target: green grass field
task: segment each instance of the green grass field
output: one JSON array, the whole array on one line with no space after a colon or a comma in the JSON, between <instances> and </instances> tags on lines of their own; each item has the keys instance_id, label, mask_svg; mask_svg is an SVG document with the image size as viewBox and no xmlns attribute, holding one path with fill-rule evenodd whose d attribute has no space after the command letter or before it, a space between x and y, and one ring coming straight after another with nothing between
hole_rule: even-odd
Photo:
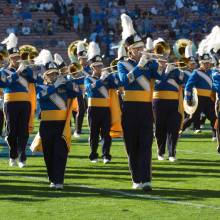
<instances>
[{"instance_id":1,"label":"green grass field","mask_svg":"<svg viewBox=\"0 0 220 220\"><path fill-rule=\"evenodd\" d=\"M75 219L104 220L113 219L117 220L122 219L198 219L220 219L220 156L216 152L216 143L211 142L211 134L207 130L198 135L193 135L189 131L180 139L177 150L177 156L178 160L175 164L167 161L156 161L156 148L154 143L153 148L153 191L149 193L131 189L131 180L128 168L126 155L122 140L113 140L112 153L113 159L111 164L104 165L101 161L97 164L91 164L88 159L89 149L88 145L88 129L84 126L84 130L87 134L84 134L80 140L73 140L72 145L72 149L68 159L65 182L65 187L63 191L55 191L48 188L45 165L42 156L31 156L28 160L28 167L21 169L17 167L8 167L8 161L7 157L0 157L0 220L11 219L15 220L18 219ZM6 147L0 149L0 155L4 155Z\"/></svg>"}]
</instances>

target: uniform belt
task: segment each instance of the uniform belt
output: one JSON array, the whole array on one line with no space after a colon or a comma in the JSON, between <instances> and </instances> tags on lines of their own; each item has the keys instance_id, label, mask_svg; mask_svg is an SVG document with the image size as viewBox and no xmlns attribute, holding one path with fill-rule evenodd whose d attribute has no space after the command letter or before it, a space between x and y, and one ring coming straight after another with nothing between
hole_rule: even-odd
<instances>
[{"instance_id":1,"label":"uniform belt","mask_svg":"<svg viewBox=\"0 0 220 220\"><path fill-rule=\"evenodd\" d=\"M63 120L65 121L67 117L67 110L43 110L45 111L41 111L41 121L63 121Z\"/></svg>"},{"instance_id":2,"label":"uniform belt","mask_svg":"<svg viewBox=\"0 0 220 220\"><path fill-rule=\"evenodd\" d=\"M212 91L207 89L196 89L197 91L197 95L200 96L211 97Z\"/></svg>"},{"instance_id":3,"label":"uniform belt","mask_svg":"<svg viewBox=\"0 0 220 220\"><path fill-rule=\"evenodd\" d=\"M174 100L178 100L179 98L179 92L173 91L154 91L153 94L153 99L163 99Z\"/></svg>"},{"instance_id":4,"label":"uniform belt","mask_svg":"<svg viewBox=\"0 0 220 220\"><path fill-rule=\"evenodd\" d=\"M139 91L125 90L124 93L124 101L127 102L127 101L130 102L151 102L152 100L152 93L149 91Z\"/></svg>"},{"instance_id":5,"label":"uniform belt","mask_svg":"<svg viewBox=\"0 0 220 220\"><path fill-rule=\"evenodd\" d=\"M4 96L4 102L9 102L24 101L30 101L30 97L29 93L25 92L16 92L12 93L5 93Z\"/></svg>"},{"instance_id":6,"label":"uniform belt","mask_svg":"<svg viewBox=\"0 0 220 220\"><path fill-rule=\"evenodd\" d=\"M101 107L109 107L110 103L110 100L107 98L88 98L88 106Z\"/></svg>"}]
</instances>

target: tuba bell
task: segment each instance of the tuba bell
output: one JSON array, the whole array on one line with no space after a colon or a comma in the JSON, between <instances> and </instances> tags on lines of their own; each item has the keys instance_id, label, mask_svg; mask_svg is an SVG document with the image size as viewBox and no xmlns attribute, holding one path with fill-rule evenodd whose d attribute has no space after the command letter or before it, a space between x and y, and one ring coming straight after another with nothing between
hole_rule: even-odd
<instances>
[{"instance_id":1,"label":"tuba bell","mask_svg":"<svg viewBox=\"0 0 220 220\"><path fill-rule=\"evenodd\" d=\"M158 55L162 55L168 57L170 55L171 49L169 45L169 44L164 41L160 41L162 42L158 42L154 47L154 54Z\"/></svg>"},{"instance_id":2,"label":"tuba bell","mask_svg":"<svg viewBox=\"0 0 220 220\"><path fill-rule=\"evenodd\" d=\"M185 38L181 39L180 39L175 42L173 46L173 51L175 55L178 59L185 58L185 50L188 45L192 45L192 53L195 54L196 52L196 47L194 43L191 40L187 39L183 39Z\"/></svg>"},{"instance_id":3,"label":"tuba bell","mask_svg":"<svg viewBox=\"0 0 220 220\"><path fill-rule=\"evenodd\" d=\"M21 60L26 61L31 61L36 57L38 56L38 50L36 49L37 48L31 45L23 45L19 47L19 51L21 59Z\"/></svg>"},{"instance_id":4,"label":"tuba bell","mask_svg":"<svg viewBox=\"0 0 220 220\"><path fill-rule=\"evenodd\" d=\"M73 41L68 47L68 56L71 62L72 63L76 63L78 62L77 53L77 45L80 40L75 40L77 41ZM88 48L88 43L84 42L84 45L87 50Z\"/></svg>"}]
</instances>

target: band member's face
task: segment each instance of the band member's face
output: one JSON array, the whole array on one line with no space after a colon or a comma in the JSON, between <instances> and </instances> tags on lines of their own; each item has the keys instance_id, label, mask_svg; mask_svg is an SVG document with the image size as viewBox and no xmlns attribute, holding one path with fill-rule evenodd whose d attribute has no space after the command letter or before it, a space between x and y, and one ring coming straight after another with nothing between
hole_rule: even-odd
<instances>
[{"instance_id":1,"label":"band member's face","mask_svg":"<svg viewBox=\"0 0 220 220\"><path fill-rule=\"evenodd\" d=\"M87 58L80 58L79 60L79 64L83 65L81 66L86 66L87 64Z\"/></svg>"},{"instance_id":2,"label":"band member's face","mask_svg":"<svg viewBox=\"0 0 220 220\"><path fill-rule=\"evenodd\" d=\"M9 58L10 62L13 66L17 68L19 66L19 62L18 61L20 60L20 56L19 55L17 56L13 56Z\"/></svg>"},{"instance_id":3,"label":"band member's face","mask_svg":"<svg viewBox=\"0 0 220 220\"><path fill-rule=\"evenodd\" d=\"M161 69L165 69L166 67L167 62L166 61L158 60L158 63Z\"/></svg>"},{"instance_id":4,"label":"band member's face","mask_svg":"<svg viewBox=\"0 0 220 220\"><path fill-rule=\"evenodd\" d=\"M99 65L97 66L92 66L92 69L95 75L100 76L101 76L103 65Z\"/></svg>"},{"instance_id":5,"label":"band member's face","mask_svg":"<svg viewBox=\"0 0 220 220\"><path fill-rule=\"evenodd\" d=\"M53 84L56 80L58 76L58 74L59 73L53 72L49 74L48 73L45 77L45 80L47 84Z\"/></svg>"},{"instance_id":6,"label":"band member's face","mask_svg":"<svg viewBox=\"0 0 220 220\"><path fill-rule=\"evenodd\" d=\"M192 70L196 69L197 67L197 63L193 62L189 62L188 64L188 68Z\"/></svg>"},{"instance_id":7,"label":"band member's face","mask_svg":"<svg viewBox=\"0 0 220 220\"><path fill-rule=\"evenodd\" d=\"M209 62L201 62L200 65L200 67L206 71L212 67L212 64Z\"/></svg>"},{"instance_id":8,"label":"band member's face","mask_svg":"<svg viewBox=\"0 0 220 220\"><path fill-rule=\"evenodd\" d=\"M129 52L131 58L136 60L137 61L141 58L143 50L144 50L144 47L142 46L140 47L135 48L131 48L130 47Z\"/></svg>"}]
</instances>

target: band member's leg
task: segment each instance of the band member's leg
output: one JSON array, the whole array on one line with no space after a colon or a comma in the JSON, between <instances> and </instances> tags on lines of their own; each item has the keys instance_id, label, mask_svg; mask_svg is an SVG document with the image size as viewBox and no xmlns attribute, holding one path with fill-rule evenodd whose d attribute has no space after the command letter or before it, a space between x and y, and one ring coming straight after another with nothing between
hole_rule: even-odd
<instances>
[{"instance_id":1,"label":"band member's leg","mask_svg":"<svg viewBox=\"0 0 220 220\"><path fill-rule=\"evenodd\" d=\"M66 165L68 153L66 142L64 140L61 136L64 128L64 122L63 124L57 125L56 130L54 134L54 140L53 159L53 173L54 183L57 184L63 184Z\"/></svg>"},{"instance_id":2,"label":"band member's leg","mask_svg":"<svg viewBox=\"0 0 220 220\"><path fill-rule=\"evenodd\" d=\"M85 115L86 108L85 103L83 96L84 95L81 95L77 97L78 105L78 111L76 117L76 130L77 134L81 134L82 127L84 115Z\"/></svg>"},{"instance_id":3,"label":"band member's leg","mask_svg":"<svg viewBox=\"0 0 220 220\"><path fill-rule=\"evenodd\" d=\"M152 152L153 132L153 122L152 107L147 106L146 109L143 109L143 113L139 115L139 122L141 126L140 126L139 130L140 134L139 139L140 148L138 154L138 159L139 165L138 165L140 172L141 177L141 181L142 183L149 182L151 181L152 173L151 160L152 162ZM143 120L143 115L147 116Z\"/></svg>"},{"instance_id":4,"label":"band member's leg","mask_svg":"<svg viewBox=\"0 0 220 220\"><path fill-rule=\"evenodd\" d=\"M138 169L138 154L139 148L138 141L139 133L138 135L139 127L136 117L134 117L136 112L135 109L136 107L133 105L128 105L130 104L126 103L123 104L127 106L124 110L123 108L122 119L122 126L123 128L125 145L128 157L129 168L130 168L132 178L133 182L137 183L141 183L141 177L140 172Z\"/></svg>"},{"instance_id":5,"label":"band member's leg","mask_svg":"<svg viewBox=\"0 0 220 220\"><path fill-rule=\"evenodd\" d=\"M18 137L17 141L18 145L19 161L21 162L26 161L26 153L25 153L27 142L28 142L29 134L28 128L30 116L31 111L31 107L30 102L21 102L19 103L20 107L20 110L18 122L19 122L17 126L18 126Z\"/></svg>"},{"instance_id":6,"label":"band member's leg","mask_svg":"<svg viewBox=\"0 0 220 220\"><path fill-rule=\"evenodd\" d=\"M54 183L53 172L53 146L54 142L53 135L52 126L49 126L47 122L41 122L40 125L40 134L42 142L43 152L44 160L47 168L47 172L49 179L49 181Z\"/></svg>"},{"instance_id":7,"label":"band member's leg","mask_svg":"<svg viewBox=\"0 0 220 220\"><path fill-rule=\"evenodd\" d=\"M4 114L2 109L0 109L0 135L2 135L4 124Z\"/></svg>"},{"instance_id":8,"label":"band member's leg","mask_svg":"<svg viewBox=\"0 0 220 220\"><path fill-rule=\"evenodd\" d=\"M103 141L102 152L102 157L107 159L110 160L111 160L110 150L112 138L111 140L110 132L111 120L110 112L109 108L105 108L107 109L103 109L103 113L101 129L101 136Z\"/></svg>"},{"instance_id":9,"label":"band member's leg","mask_svg":"<svg viewBox=\"0 0 220 220\"><path fill-rule=\"evenodd\" d=\"M165 109L166 107L166 103L163 102L163 100L154 100L153 103L154 118L155 126L155 133L158 149L158 154L159 156L163 156L165 153L166 144L167 134L167 122L166 124L167 118L167 113Z\"/></svg>"},{"instance_id":10,"label":"band member's leg","mask_svg":"<svg viewBox=\"0 0 220 220\"><path fill-rule=\"evenodd\" d=\"M91 152L88 159L93 160L98 158L98 154L97 152L99 140L100 126L100 117L98 109L94 107L89 107L88 112L88 121L90 129L90 135L89 140L90 144Z\"/></svg>"},{"instance_id":11,"label":"band member's leg","mask_svg":"<svg viewBox=\"0 0 220 220\"><path fill-rule=\"evenodd\" d=\"M210 121L211 122L212 132L212 136L215 137L216 137L216 131L214 127L216 119L215 108L215 104L211 99L207 99L204 111L204 113Z\"/></svg>"},{"instance_id":12,"label":"band member's leg","mask_svg":"<svg viewBox=\"0 0 220 220\"><path fill-rule=\"evenodd\" d=\"M9 157L12 159L16 159L18 156L18 151L17 138L18 120L19 116L17 113L17 111L15 111L16 107L15 103L7 102L4 105L4 111L6 119L6 138L9 148Z\"/></svg>"},{"instance_id":13,"label":"band member's leg","mask_svg":"<svg viewBox=\"0 0 220 220\"><path fill-rule=\"evenodd\" d=\"M179 112L178 111L178 103L173 103L172 106L173 109L170 109L170 114L167 121L168 134L167 135L167 141L168 147L169 157L175 157L176 155L176 147L179 135L179 133L181 122L181 116Z\"/></svg>"}]
</instances>

